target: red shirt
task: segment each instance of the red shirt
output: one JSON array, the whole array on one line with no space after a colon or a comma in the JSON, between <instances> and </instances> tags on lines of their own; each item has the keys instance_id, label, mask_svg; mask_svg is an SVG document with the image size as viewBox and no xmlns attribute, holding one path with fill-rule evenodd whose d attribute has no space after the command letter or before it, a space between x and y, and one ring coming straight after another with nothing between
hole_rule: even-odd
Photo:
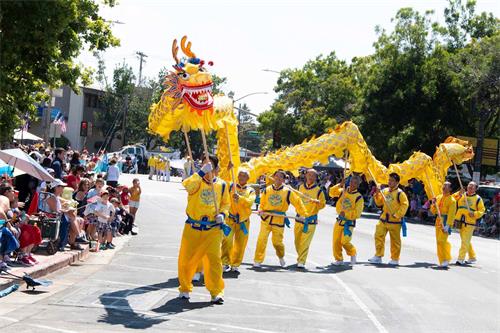
<instances>
[{"instance_id":1,"label":"red shirt","mask_svg":"<svg viewBox=\"0 0 500 333\"><path fill-rule=\"evenodd\" d=\"M69 186L76 190L77 189L80 182L80 177L73 174L71 174L67 176L67 182L68 186Z\"/></svg>"},{"instance_id":2,"label":"red shirt","mask_svg":"<svg viewBox=\"0 0 500 333\"><path fill-rule=\"evenodd\" d=\"M129 194L127 193L122 192L120 196L121 196L121 201L123 205L128 205L129 203Z\"/></svg>"}]
</instances>

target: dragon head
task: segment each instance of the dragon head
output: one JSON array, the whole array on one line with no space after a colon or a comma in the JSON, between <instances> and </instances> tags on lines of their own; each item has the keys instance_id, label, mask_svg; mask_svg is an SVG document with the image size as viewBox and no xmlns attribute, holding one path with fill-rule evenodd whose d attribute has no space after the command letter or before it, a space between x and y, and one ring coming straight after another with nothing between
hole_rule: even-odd
<instances>
[{"instance_id":1,"label":"dragon head","mask_svg":"<svg viewBox=\"0 0 500 333\"><path fill-rule=\"evenodd\" d=\"M176 38L172 45L172 54L176 63L173 67L176 71L168 73L165 79L165 84L166 88L163 97L170 97L172 110L175 110L181 103L193 112L196 111L200 116L206 109L213 113L213 99L212 90L213 84L211 75L204 66L205 62L199 58L197 58L195 54L191 49L191 42L187 43L187 36L183 36L180 45L185 57L178 59L178 51L179 49ZM214 65L211 61L208 65Z\"/></svg>"}]
</instances>

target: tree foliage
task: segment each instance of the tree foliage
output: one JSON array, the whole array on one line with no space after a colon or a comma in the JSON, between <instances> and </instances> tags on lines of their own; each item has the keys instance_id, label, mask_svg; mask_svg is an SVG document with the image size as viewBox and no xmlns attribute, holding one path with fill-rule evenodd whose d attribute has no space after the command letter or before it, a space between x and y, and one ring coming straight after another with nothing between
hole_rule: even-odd
<instances>
[{"instance_id":1,"label":"tree foliage","mask_svg":"<svg viewBox=\"0 0 500 333\"><path fill-rule=\"evenodd\" d=\"M498 136L499 98L499 77L500 37L499 20L489 13L475 14L475 2L469 1L464 5L460 0L451 0L445 11L445 26L431 21L432 12L420 13L410 8L401 8L393 19L394 28L390 33L377 26L378 37L374 44L374 53L368 56L354 58L349 64L336 58L334 53L311 60L301 68L282 71L276 85L277 99L270 109L259 116L260 130L265 136L273 139L273 147L300 143L304 138L321 134L340 121L351 119L359 125L366 140L378 158L387 163L407 158L415 149L432 154L436 145L449 135L477 136L479 119L485 120L485 131L487 135Z\"/></svg>"},{"instance_id":2,"label":"tree foliage","mask_svg":"<svg viewBox=\"0 0 500 333\"><path fill-rule=\"evenodd\" d=\"M104 50L112 46L116 46L120 43L113 35L109 24L99 15L99 5L97 1L89 0L70 1L64 0L53 0L49 1L0 1L0 141L4 142L10 138L14 129L19 126L20 121L27 112L34 116L38 104L48 97L43 93L45 87L56 87L67 85L78 91L78 81L87 82L90 77L90 70L73 61L84 48L91 50ZM104 1L105 5L113 6L115 0Z\"/></svg>"}]
</instances>

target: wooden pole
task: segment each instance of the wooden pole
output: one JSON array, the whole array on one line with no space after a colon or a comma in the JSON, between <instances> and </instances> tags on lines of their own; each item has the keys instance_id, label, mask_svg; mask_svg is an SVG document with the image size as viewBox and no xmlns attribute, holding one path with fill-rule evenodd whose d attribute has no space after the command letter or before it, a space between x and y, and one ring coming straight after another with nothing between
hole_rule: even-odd
<instances>
[{"instance_id":1,"label":"wooden pole","mask_svg":"<svg viewBox=\"0 0 500 333\"><path fill-rule=\"evenodd\" d=\"M380 188L380 193L383 199L384 204L386 205L388 209L390 214L393 215L391 207L387 202L384 194L383 194L381 189ZM376 179L372 173L369 167L367 167L368 173L369 171L370 176L374 181L377 187L379 186Z\"/></svg>"},{"instance_id":2,"label":"wooden pole","mask_svg":"<svg viewBox=\"0 0 500 333\"><path fill-rule=\"evenodd\" d=\"M312 201L316 203L319 203L320 201L311 197L308 195L299 191L288 185L284 184L284 186L293 192L297 193L299 195ZM269 178L274 181L274 179L272 176L266 175Z\"/></svg>"},{"instance_id":3,"label":"wooden pole","mask_svg":"<svg viewBox=\"0 0 500 333\"><path fill-rule=\"evenodd\" d=\"M442 149L441 146L440 147L447 157L449 161L453 164L459 183L461 190L465 192L465 190L461 181L460 175L457 168L456 164L454 162L449 156L446 148ZM469 213L471 212L470 209L467 198L466 197L464 201L465 201L467 209Z\"/></svg>"},{"instance_id":4,"label":"wooden pole","mask_svg":"<svg viewBox=\"0 0 500 333\"><path fill-rule=\"evenodd\" d=\"M236 189L236 183L235 179L234 166L233 164L231 151L229 139L228 126L226 121L225 126L225 131L228 149L229 159L231 166L231 173L233 185L233 193L235 193Z\"/></svg>"},{"instance_id":5,"label":"wooden pole","mask_svg":"<svg viewBox=\"0 0 500 333\"><path fill-rule=\"evenodd\" d=\"M425 175L428 183L429 185L430 191L434 199L435 197L436 201L436 207L438 214L438 215L442 222L442 218L438 202L437 201L437 197L436 197L431 185L431 184L427 171L425 171Z\"/></svg>"},{"instance_id":6,"label":"wooden pole","mask_svg":"<svg viewBox=\"0 0 500 333\"><path fill-rule=\"evenodd\" d=\"M215 210L217 216L219 213L219 211L217 203L217 198L213 182L213 177L209 177L211 178L209 179L212 191L212 195L213 197ZM203 129L201 129L201 132L204 149L205 158L207 162L210 162L208 150L205 133ZM215 172L215 168L214 170L211 172Z\"/></svg>"},{"instance_id":7,"label":"wooden pole","mask_svg":"<svg viewBox=\"0 0 500 333\"><path fill-rule=\"evenodd\" d=\"M189 138L186 130L183 129L182 132L183 132L187 148L189 157L190 157L190 164L191 172L194 173L194 162L192 154L192 150L191 150ZM186 177L190 176L191 175L186 175Z\"/></svg>"}]
</instances>

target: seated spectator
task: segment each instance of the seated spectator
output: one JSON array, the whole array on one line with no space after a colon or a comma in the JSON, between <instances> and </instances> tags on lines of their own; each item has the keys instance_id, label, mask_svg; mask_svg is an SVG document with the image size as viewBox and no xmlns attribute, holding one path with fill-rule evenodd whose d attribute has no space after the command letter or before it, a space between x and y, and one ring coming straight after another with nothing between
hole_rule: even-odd
<instances>
[{"instance_id":1,"label":"seated spectator","mask_svg":"<svg viewBox=\"0 0 500 333\"><path fill-rule=\"evenodd\" d=\"M18 249L20 244L19 243L15 236L16 230L9 221L8 216L10 209L10 200L14 198L14 190L9 184L4 182L5 183L0 184L0 271L4 270L8 270L11 268L7 265L11 262L10 259L10 253Z\"/></svg>"},{"instance_id":2,"label":"seated spectator","mask_svg":"<svg viewBox=\"0 0 500 333\"><path fill-rule=\"evenodd\" d=\"M83 174L85 170L84 166L78 165L72 168L70 175L68 175L67 179L67 183L69 187L73 188L74 191L76 191L80 182L81 177Z\"/></svg>"}]
</instances>

